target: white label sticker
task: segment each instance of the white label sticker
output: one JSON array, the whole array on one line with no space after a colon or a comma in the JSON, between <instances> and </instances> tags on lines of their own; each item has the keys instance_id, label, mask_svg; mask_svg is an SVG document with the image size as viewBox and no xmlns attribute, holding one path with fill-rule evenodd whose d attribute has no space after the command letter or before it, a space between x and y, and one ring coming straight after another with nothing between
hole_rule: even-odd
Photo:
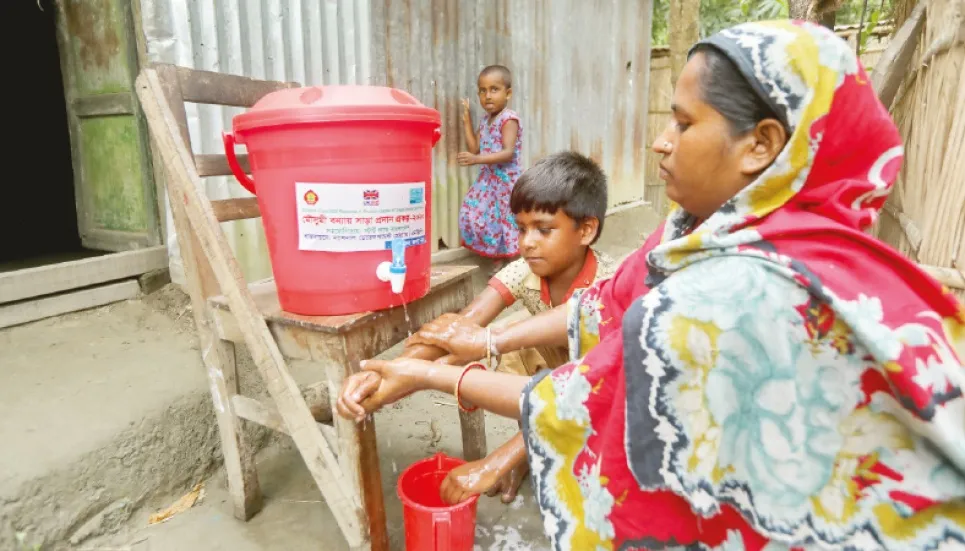
<instances>
[{"instance_id":1,"label":"white label sticker","mask_svg":"<svg viewBox=\"0 0 965 551\"><path fill-rule=\"evenodd\" d=\"M296 183L296 199L300 250L336 252L372 251L390 249L391 241L400 238L405 239L407 246L426 244L425 225L425 182L413 183L373 184Z\"/></svg>"}]
</instances>

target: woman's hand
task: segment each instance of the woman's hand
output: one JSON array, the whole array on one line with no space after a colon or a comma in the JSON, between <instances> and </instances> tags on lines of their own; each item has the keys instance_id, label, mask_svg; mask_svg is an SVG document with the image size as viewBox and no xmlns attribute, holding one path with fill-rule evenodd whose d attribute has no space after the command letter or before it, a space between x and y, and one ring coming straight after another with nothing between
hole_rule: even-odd
<instances>
[{"instance_id":1,"label":"woman's hand","mask_svg":"<svg viewBox=\"0 0 965 551\"><path fill-rule=\"evenodd\" d=\"M408 339L407 346L422 344L434 346L444 349L454 356L450 361L468 363L486 357L486 336L485 329L468 319L456 314L445 314L424 325L418 332Z\"/></svg>"},{"instance_id":2,"label":"woman's hand","mask_svg":"<svg viewBox=\"0 0 965 551\"><path fill-rule=\"evenodd\" d=\"M354 374L346 379L336 405L337 412L346 419L354 419L358 422L362 421L367 414L377 410L386 405L396 402L417 391L425 389L434 363L408 358L400 358L392 361L368 360L361 363L363 371Z\"/></svg>"},{"instance_id":3,"label":"woman's hand","mask_svg":"<svg viewBox=\"0 0 965 551\"><path fill-rule=\"evenodd\" d=\"M470 166L478 164L478 156L474 154L467 152L460 152L457 156L457 161L460 166Z\"/></svg>"},{"instance_id":4,"label":"woman's hand","mask_svg":"<svg viewBox=\"0 0 965 551\"><path fill-rule=\"evenodd\" d=\"M351 375L345 380L336 404L336 410L343 418L361 421L366 414L379 408L367 410L363 404L377 391L382 382L381 376L377 373L368 371L363 371Z\"/></svg>"}]
</instances>

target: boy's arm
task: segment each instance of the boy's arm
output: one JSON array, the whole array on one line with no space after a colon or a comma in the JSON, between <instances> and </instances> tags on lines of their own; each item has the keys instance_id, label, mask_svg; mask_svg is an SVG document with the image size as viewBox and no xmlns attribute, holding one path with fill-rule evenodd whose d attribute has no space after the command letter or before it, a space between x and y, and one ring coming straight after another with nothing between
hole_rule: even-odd
<instances>
[{"instance_id":1,"label":"boy's arm","mask_svg":"<svg viewBox=\"0 0 965 551\"><path fill-rule=\"evenodd\" d=\"M485 327L494 320L505 307L505 302L502 296L492 286L487 286L468 306L461 311L460 315L481 326ZM434 346L421 344L414 344L405 348L401 356L410 358L434 361L448 355L446 350Z\"/></svg>"},{"instance_id":2,"label":"boy's arm","mask_svg":"<svg viewBox=\"0 0 965 551\"><path fill-rule=\"evenodd\" d=\"M515 146L519 130L519 123L515 120L509 120L502 126L502 150L498 152L482 155L477 154L465 156L461 154L458 159L463 166L467 166L477 164L500 164L508 162L512 159L515 153ZM478 146L476 150L478 153Z\"/></svg>"},{"instance_id":3,"label":"boy's arm","mask_svg":"<svg viewBox=\"0 0 965 551\"><path fill-rule=\"evenodd\" d=\"M475 130L472 123L469 102L467 99L463 99L463 117L464 132L468 151L473 154L478 154L480 150L479 147L478 138L475 134Z\"/></svg>"}]
</instances>

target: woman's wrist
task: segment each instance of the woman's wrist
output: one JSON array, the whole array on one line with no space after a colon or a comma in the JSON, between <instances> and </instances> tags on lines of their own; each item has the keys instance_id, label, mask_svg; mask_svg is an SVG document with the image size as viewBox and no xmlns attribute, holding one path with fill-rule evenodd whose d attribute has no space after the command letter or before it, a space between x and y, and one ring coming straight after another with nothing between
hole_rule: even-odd
<instances>
[{"instance_id":1,"label":"woman's wrist","mask_svg":"<svg viewBox=\"0 0 965 551\"><path fill-rule=\"evenodd\" d=\"M455 389L455 385L462 370L462 366L452 366L436 363L424 368L418 376L418 383L422 390L433 390L449 394L454 394Z\"/></svg>"},{"instance_id":2,"label":"woman's wrist","mask_svg":"<svg viewBox=\"0 0 965 551\"><path fill-rule=\"evenodd\" d=\"M491 329L490 349L488 353L497 357L507 352L512 351L507 333L508 326Z\"/></svg>"}]
</instances>

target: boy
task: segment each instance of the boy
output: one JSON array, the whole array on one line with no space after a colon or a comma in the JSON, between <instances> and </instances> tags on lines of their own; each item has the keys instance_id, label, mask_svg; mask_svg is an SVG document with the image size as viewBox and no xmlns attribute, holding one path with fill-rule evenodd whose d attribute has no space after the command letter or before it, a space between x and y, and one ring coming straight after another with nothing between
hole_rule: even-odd
<instances>
[{"instance_id":1,"label":"boy","mask_svg":"<svg viewBox=\"0 0 965 551\"><path fill-rule=\"evenodd\" d=\"M497 323L505 327L524 318L564 304L577 289L589 287L594 281L611 277L617 265L609 257L591 247L601 234L607 206L607 183L605 174L592 160L574 152L561 152L542 159L521 175L511 194L510 205L519 229L519 249L521 257L498 272L490 281L487 287L460 315L481 326L489 324L505 309L520 301L526 309ZM518 488L528 469L521 434L514 439L486 458L461 467L469 474L478 469L480 476L465 478L482 481L481 489L492 495L501 490L503 502L514 501ZM503 355L497 371L533 376L540 369L554 369L569 360L565 347L542 347ZM413 345L406 348L403 356L434 360L444 355L440 349L423 345ZM441 362L458 363L448 356Z\"/></svg>"}]
</instances>

